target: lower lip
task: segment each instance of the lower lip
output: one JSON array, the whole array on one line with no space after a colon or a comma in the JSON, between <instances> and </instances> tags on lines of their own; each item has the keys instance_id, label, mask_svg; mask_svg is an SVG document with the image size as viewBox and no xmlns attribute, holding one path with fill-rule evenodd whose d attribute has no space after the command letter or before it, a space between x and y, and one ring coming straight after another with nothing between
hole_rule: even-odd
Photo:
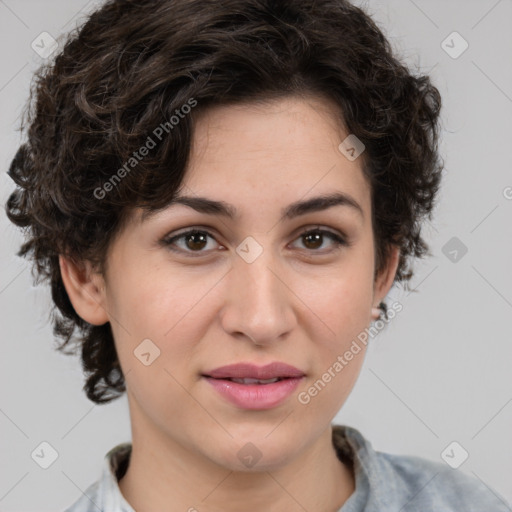
<instances>
[{"instance_id":1,"label":"lower lip","mask_svg":"<svg viewBox=\"0 0 512 512\"><path fill-rule=\"evenodd\" d=\"M256 410L269 409L278 406L290 396L304 377L287 378L277 382L268 384L241 384L228 380L220 379L216 379L209 377L204 377L222 396L235 405L243 409L249 409Z\"/></svg>"}]
</instances>

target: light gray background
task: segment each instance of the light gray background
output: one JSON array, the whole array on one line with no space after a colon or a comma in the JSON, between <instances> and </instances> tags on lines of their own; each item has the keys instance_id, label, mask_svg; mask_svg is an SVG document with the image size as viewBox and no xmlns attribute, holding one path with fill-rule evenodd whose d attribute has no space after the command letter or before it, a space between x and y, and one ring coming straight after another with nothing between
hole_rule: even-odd
<instances>
[{"instance_id":1,"label":"light gray background","mask_svg":"<svg viewBox=\"0 0 512 512\"><path fill-rule=\"evenodd\" d=\"M425 229L434 256L416 264L415 294L394 286L389 297L401 301L405 309L371 343L363 371L350 398L335 420L359 429L378 450L401 454L412 454L443 462L440 453L454 440L469 452L469 458L456 470L473 474L512 503L512 347L510 329L512 317L512 199L512 157L511 146L512 124L512 0L371 0L357 3L366 7L410 66L431 75L444 100L442 150L446 165L443 186L434 222ZM55 353L49 315L50 295L47 286L33 287L29 264L14 255L23 238L2 212L0 223L1 236L0 301L2 348L0 415L1 440L0 511L56 511L70 505L99 476L104 454L117 443L131 439L126 397L106 406L96 406L85 397L79 359ZM14 185L5 173L19 144L18 118L27 97L31 75L42 60L31 48L31 43L43 30L56 37L75 27L98 2L82 0L0 0L0 129L1 199L3 205ZM60 456L47 470L41 469L30 456L41 441L50 442ZM455 30L469 43L469 48L455 60L440 45ZM454 263L443 252L444 245L455 236L469 249L466 255Z\"/></svg>"}]
</instances>

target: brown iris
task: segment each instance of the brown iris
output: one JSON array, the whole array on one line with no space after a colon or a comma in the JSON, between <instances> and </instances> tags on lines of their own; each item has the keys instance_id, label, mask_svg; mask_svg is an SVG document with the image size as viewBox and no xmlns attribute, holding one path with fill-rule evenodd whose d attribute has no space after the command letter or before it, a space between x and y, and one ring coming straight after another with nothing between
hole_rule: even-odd
<instances>
[{"instance_id":1,"label":"brown iris","mask_svg":"<svg viewBox=\"0 0 512 512\"><path fill-rule=\"evenodd\" d=\"M186 235L186 244L189 249L194 250L202 250L207 243L207 237L209 236L204 233L200 232L196 232Z\"/></svg>"}]
</instances>

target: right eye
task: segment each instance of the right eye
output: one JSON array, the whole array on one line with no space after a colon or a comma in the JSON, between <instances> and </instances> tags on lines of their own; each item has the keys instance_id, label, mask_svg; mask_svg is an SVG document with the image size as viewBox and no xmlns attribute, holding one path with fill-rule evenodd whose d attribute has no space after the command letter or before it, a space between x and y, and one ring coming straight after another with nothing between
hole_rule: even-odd
<instances>
[{"instance_id":1,"label":"right eye","mask_svg":"<svg viewBox=\"0 0 512 512\"><path fill-rule=\"evenodd\" d=\"M192 255L192 253L202 253L209 252L202 249L208 246L208 237L215 241L215 238L207 231L194 228L170 237L166 236L162 241L163 244L173 251ZM182 244L178 244L179 241Z\"/></svg>"}]
</instances>

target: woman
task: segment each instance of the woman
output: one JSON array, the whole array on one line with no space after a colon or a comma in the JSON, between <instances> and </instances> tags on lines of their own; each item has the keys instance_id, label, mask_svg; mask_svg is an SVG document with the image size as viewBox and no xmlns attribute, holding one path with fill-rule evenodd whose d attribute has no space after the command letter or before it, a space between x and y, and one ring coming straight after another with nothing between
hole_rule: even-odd
<instances>
[{"instance_id":1,"label":"woman","mask_svg":"<svg viewBox=\"0 0 512 512\"><path fill-rule=\"evenodd\" d=\"M368 15L346 1L284 2L220 0L112 0L100 7L39 76L25 144L20 147L9 173L18 186L6 204L10 220L27 229L28 239L18 254L33 257L40 273L51 281L53 299L60 315L55 318L55 332L66 346L74 342L81 350L88 398L103 404L127 391L133 442L116 446L107 454L103 474L68 511L256 510L289 511L507 510L506 505L480 482L437 462L376 452L356 428L330 424L351 392L363 364L368 324L400 311L400 304L386 305L385 298L393 283L411 280L410 260L428 253L420 225L432 213L443 167L437 150L440 95L427 76L414 77L394 56L386 39Z\"/></svg>"}]
</instances>

